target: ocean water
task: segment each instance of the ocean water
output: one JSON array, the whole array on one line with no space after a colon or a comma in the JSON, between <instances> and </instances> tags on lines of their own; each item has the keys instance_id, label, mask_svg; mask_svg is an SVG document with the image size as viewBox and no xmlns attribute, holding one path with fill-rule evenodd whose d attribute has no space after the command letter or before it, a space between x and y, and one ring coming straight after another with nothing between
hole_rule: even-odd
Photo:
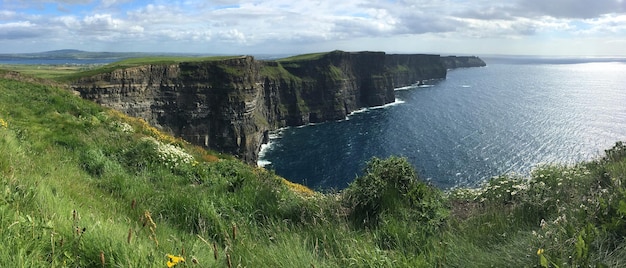
<instances>
[{"instance_id":1,"label":"ocean water","mask_svg":"<svg viewBox=\"0 0 626 268\"><path fill-rule=\"evenodd\" d=\"M301 127L282 129L273 133L270 144L264 146L259 163L290 180L319 190L342 189L361 174L366 162L373 157L404 156L413 164L420 177L441 188L460 186L474 186L494 176L510 173L527 175L538 166L548 164L570 165L582 161L596 159L618 141L626 141L626 62L578 62L570 64L553 64L543 61L508 62L496 61L492 65L487 59L488 67L450 70L446 80L433 81L428 85L396 89L396 103L371 109L365 109L352 114L345 120Z\"/></svg>"}]
</instances>

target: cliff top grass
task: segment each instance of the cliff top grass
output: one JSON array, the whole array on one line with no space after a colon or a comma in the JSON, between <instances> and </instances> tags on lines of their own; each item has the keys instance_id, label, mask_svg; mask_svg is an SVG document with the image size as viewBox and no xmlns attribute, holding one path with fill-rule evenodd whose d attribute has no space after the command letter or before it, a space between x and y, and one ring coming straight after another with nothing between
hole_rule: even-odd
<instances>
[{"instance_id":1,"label":"cliff top grass","mask_svg":"<svg viewBox=\"0 0 626 268\"><path fill-rule=\"evenodd\" d=\"M95 65L87 65L83 66L75 65L40 65L18 64L0 64L0 69L14 71L44 79L54 79L82 71L94 68L97 66Z\"/></svg>"},{"instance_id":2,"label":"cliff top grass","mask_svg":"<svg viewBox=\"0 0 626 268\"><path fill-rule=\"evenodd\" d=\"M301 61L314 60L322 58L323 56L328 54L332 52L321 52L319 53L313 53L298 55L280 59L279 59L275 61L282 62Z\"/></svg>"},{"instance_id":3,"label":"cliff top grass","mask_svg":"<svg viewBox=\"0 0 626 268\"><path fill-rule=\"evenodd\" d=\"M156 57L148 57L130 58L104 65L92 67L85 70L81 70L54 77L58 81L66 82L78 79L82 77L87 77L120 69L145 65L161 65L176 64L186 62L212 62L225 60L242 57L240 56L221 56L199 57L185 57L163 56Z\"/></svg>"},{"instance_id":4,"label":"cliff top grass","mask_svg":"<svg viewBox=\"0 0 626 268\"><path fill-rule=\"evenodd\" d=\"M619 142L600 159L571 166L540 166L529 176L503 175L489 180L476 189L459 189L443 192L422 182L405 158L372 159L362 175L343 191L322 194L285 181L270 171L249 166L238 160L203 150L159 131L140 119L132 118L84 100L61 88L24 79L8 79L5 71L0 80L0 237L0 267L381 267L621 267L626 261L626 146Z\"/></svg>"}]
</instances>

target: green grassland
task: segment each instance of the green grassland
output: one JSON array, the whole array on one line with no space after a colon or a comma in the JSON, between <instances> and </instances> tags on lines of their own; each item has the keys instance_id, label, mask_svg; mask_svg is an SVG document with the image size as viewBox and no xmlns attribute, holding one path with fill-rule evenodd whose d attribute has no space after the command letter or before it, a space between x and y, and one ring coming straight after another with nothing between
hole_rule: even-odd
<instances>
[{"instance_id":1,"label":"green grassland","mask_svg":"<svg viewBox=\"0 0 626 268\"><path fill-rule=\"evenodd\" d=\"M15 71L32 76L45 79L56 79L79 72L86 71L100 67L102 65L47 65L43 64L41 65L19 64L0 64L0 69Z\"/></svg>"},{"instance_id":2,"label":"green grassland","mask_svg":"<svg viewBox=\"0 0 626 268\"><path fill-rule=\"evenodd\" d=\"M186 62L205 62L218 61L237 58L242 56L217 56L201 57L179 56L152 56L150 57L136 57L126 59L107 64L73 65L74 64L60 65L51 65L43 64L39 65L21 64L0 64L0 69L20 72L34 77L53 80L60 82L67 82L84 77L110 72L114 70L151 64L157 64L161 65L174 64Z\"/></svg>"},{"instance_id":3,"label":"green grassland","mask_svg":"<svg viewBox=\"0 0 626 268\"><path fill-rule=\"evenodd\" d=\"M618 142L603 158L572 166L547 166L538 168L528 177L505 175L493 179L476 189L459 189L443 192L422 182L405 158L371 159L362 177L358 177L346 190L330 193L319 193L286 181L269 171L249 166L236 159L199 148L161 132L141 120L98 106L54 85L36 82L24 76L0 79L0 240L0 266L5 267L619 267L626 264L626 145Z\"/></svg>"},{"instance_id":4,"label":"green grassland","mask_svg":"<svg viewBox=\"0 0 626 268\"><path fill-rule=\"evenodd\" d=\"M184 62L198 62L217 61L231 59L240 57L242 56L213 56L207 57L163 56L156 56L152 57L143 57L126 59L108 64L101 67L78 72L71 73L57 77L57 81L66 82L78 79L82 77L86 77L109 72L120 69L151 64L158 65L178 64Z\"/></svg>"},{"instance_id":5,"label":"green grassland","mask_svg":"<svg viewBox=\"0 0 626 268\"><path fill-rule=\"evenodd\" d=\"M160 65L175 64L186 62L210 62L239 58L243 56L215 56L201 57L179 56L150 56L148 57L134 57L107 64L75 65L70 64L66 65L49 65L43 64L39 65L21 64L0 64L0 69L15 71L35 77L40 78L54 80L58 82L69 82L81 78L109 72L120 69L145 65L152 64ZM284 64L297 64L296 62L313 60L318 59L331 52L305 54L281 59L277 60L275 65L266 65L261 69L262 74L272 77L286 77L290 78L294 75L289 74L282 66Z\"/></svg>"},{"instance_id":6,"label":"green grassland","mask_svg":"<svg viewBox=\"0 0 626 268\"><path fill-rule=\"evenodd\" d=\"M284 58L278 60L278 62L286 63L290 62L303 61L316 60L322 58L323 56L333 52L319 52L321 53L316 53L302 54Z\"/></svg>"}]
</instances>

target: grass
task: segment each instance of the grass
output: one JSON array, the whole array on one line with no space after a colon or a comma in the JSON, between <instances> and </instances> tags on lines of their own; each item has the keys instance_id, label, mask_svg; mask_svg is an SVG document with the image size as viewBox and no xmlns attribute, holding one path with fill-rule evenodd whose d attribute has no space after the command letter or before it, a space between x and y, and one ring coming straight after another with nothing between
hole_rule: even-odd
<instances>
[{"instance_id":1,"label":"grass","mask_svg":"<svg viewBox=\"0 0 626 268\"><path fill-rule=\"evenodd\" d=\"M444 193L421 182L404 158L372 159L365 175L359 178L346 190L334 193L320 193L286 181L269 171L249 166L234 158L207 151L161 132L141 120L98 106L51 84L42 84L30 79L0 79L0 240L0 267L267 267L620 267L626 263L626 188L626 146L620 143L608 150L604 158L572 166L547 166L538 168L528 177L505 175L494 178L478 189L458 189Z\"/></svg>"},{"instance_id":2,"label":"grass","mask_svg":"<svg viewBox=\"0 0 626 268\"><path fill-rule=\"evenodd\" d=\"M289 57L277 60L279 61L277 62L286 63L292 62L303 61L316 60L321 58L325 55L330 53L332 52L322 52L320 53L315 53L303 54Z\"/></svg>"},{"instance_id":3,"label":"grass","mask_svg":"<svg viewBox=\"0 0 626 268\"><path fill-rule=\"evenodd\" d=\"M40 78L47 79L52 79L52 80L72 74L77 72L84 71L96 68L102 65L48 65L44 64L40 65L20 64L0 64L0 69L15 71L25 74Z\"/></svg>"},{"instance_id":4,"label":"grass","mask_svg":"<svg viewBox=\"0 0 626 268\"><path fill-rule=\"evenodd\" d=\"M115 62L96 68L75 72L70 72L64 75L55 77L55 79L61 82L66 82L78 79L82 77L86 77L113 71L119 69L140 66L150 64L156 64L160 65L175 64L186 62L206 62L226 60L241 57L239 56L221 56L199 57L184 57L162 56L156 57L146 57L130 58Z\"/></svg>"}]
</instances>

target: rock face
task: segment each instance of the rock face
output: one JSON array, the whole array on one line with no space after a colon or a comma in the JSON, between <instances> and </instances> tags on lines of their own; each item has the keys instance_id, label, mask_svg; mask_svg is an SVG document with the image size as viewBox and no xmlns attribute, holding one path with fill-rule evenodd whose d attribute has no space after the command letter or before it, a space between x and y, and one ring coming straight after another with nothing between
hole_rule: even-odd
<instances>
[{"instance_id":1,"label":"rock face","mask_svg":"<svg viewBox=\"0 0 626 268\"><path fill-rule=\"evenodd\" d=\"M346 118L347 114L360 108L386 104L395 101L394 88L405 86L427 79L442 79L446 77L446 70L453 61L460 68L458 62L476 63L474 59L466 61L458 57L449 63L437 55L391 55L380 52L350 52L334 51L329 53L306 55L274 61L259 61L250 56L235 57L227 59L169 64L151 64L135 67L123 68L75 80L71 85L82 97L146 120L151 124L193 143L237 156L249 163L256 163L260 146L267 138L268 131L286 126L293 126Z\"/></svg>"},{"instance_id":2,"label":"rock face","mask_svg":"<svg viewBox=\"0 0 626 268\"><path fill-rule=\"evenodd\" d=\"M462 68L477 67L482 67L486 66L486 63L481 59L475 56L445 56L447 57L442 57L441 59L444 65L448 69Z\"/></svg>"}]
</instances>

